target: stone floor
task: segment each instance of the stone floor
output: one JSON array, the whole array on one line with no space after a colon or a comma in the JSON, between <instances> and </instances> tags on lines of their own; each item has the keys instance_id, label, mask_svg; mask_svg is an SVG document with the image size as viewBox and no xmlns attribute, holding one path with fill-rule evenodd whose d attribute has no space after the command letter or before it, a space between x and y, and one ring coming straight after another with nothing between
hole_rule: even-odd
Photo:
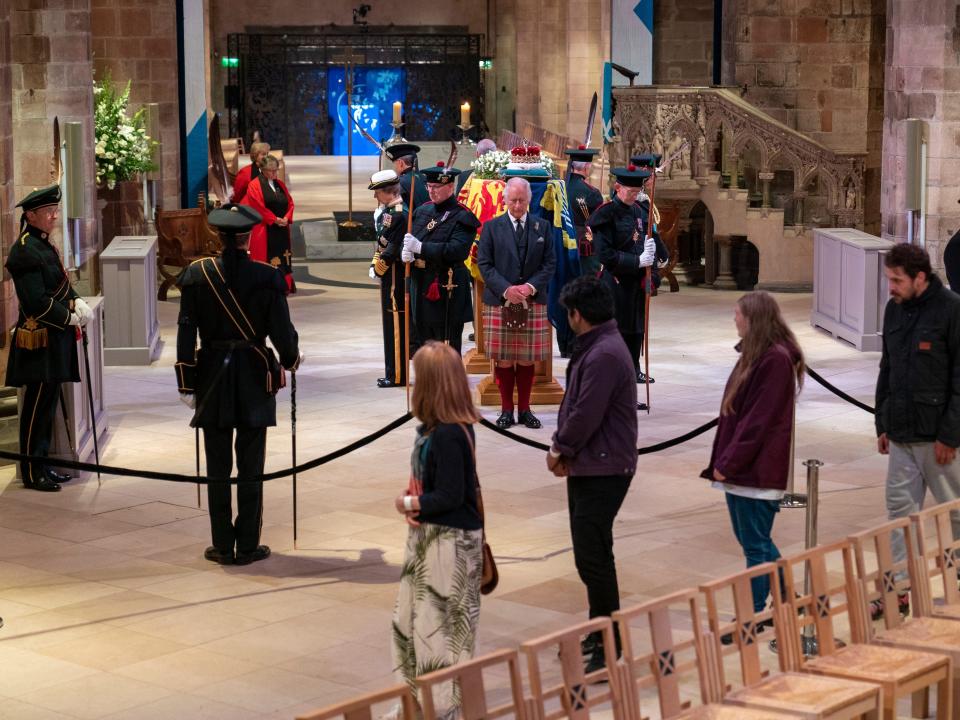
<instances>
[{"instance_id":1,"label":"stone floor","mask_svg":"<svg viewBox=\"0 0 960 720\"><path fill-rule=\"evenodd\" d=\"M115 477L77 479L56 495L25 491L8 468L0 469L0 612L0 718L293 718L296 713L391 684L390 624L406 527L393 509L393 499L406 484L414 428L412 422L376 443L298 478L298 541L294 547L291 480L273 481L266 487L263 538L275 551L267 562L227 569L202 560L209 533L206 511L197 507L195 486ZM477 447L488 516L488 536L501 568L501 587L482 603L479 652L510 646L585 618L586 599L572 563L563 484L545 471L543 454L480 428ZM320 456L378 428L405 412L404 390L378 390L373 382L382 371L379 317L365 262L315 264L303 269L291 307L307 359L298 376L298 461ZM623 604L630 605L737 570L744 564L730 530L722 495L698 477L709 456L712 433L641 460L637 475L614 530ZM716 416L725 379L735 359L732 308L738 294L686 288L654 299L652 333L653 412L639 416L641 446L671 438ZM803 458L822 459L819 537L828 541L882 521L884 459L876 454L871 417L808 381L797 407L797 485L803 487ZM159 307L165 344L161 358L150 367L106 367L110 424L102 460L109 464L194 473L194 440L187 409L178 402L173 372L176 295ZM878 356L857 351L809 326L810 295L778 296L813 368L854 396L871 402ZM290 465L289 389L278 397L280 424L269 436L267 470ZM804 511L782 511L774 534L784 554L803 547ZM555 426L555 407L536 408L545 428L522 433L546 442Z\"/></svg>"}]
</instances>

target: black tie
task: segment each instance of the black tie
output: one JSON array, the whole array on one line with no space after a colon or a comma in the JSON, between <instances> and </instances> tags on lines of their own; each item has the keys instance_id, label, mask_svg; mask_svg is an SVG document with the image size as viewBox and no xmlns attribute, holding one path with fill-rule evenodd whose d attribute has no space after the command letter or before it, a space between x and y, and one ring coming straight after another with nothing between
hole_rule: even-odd
<instances>
[{"instance_id":1,"label":"black tie","mask_svg":"<svg viewBox=\"0 0 960 720\"><path fill-rule=\"evenodd\" d=\"M521 221L517 219L515 227L516 235L518 239L522 237L523 233L523 225Z\"/></svg>"}]
</instances>

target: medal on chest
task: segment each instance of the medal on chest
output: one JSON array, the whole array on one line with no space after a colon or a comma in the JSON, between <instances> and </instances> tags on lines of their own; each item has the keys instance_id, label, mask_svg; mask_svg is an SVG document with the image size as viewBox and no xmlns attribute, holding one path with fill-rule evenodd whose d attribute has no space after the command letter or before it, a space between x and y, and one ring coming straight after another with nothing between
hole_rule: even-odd
<instances>
[{"instance_id":1,"label":"medal on chest","mask_svg":"<svg viewBox=\"0 0 960 720\"><path fill-rule=\"evenodd\" d=\"M640 240L640 232L642 228L642 219L638 218L636 220L636 227L633 232L632 241L635 243Z\"/></svg>"},{"instance_id":2,"label":"medal on chest","mask_svg":"<svg viewBox=\"0 0 960 720\"><path fill-rule=\"evenodd\" d=\"M381 216L382 220L382 226L385 230L391 226L392 219L392 215L388 212L386 212Z\"/></svg>"},{"instance_id":3,"label":"medal on chest","mask_svg":"<svg viewBox=\"0 0 960 720\"><path fill-rule=\"evenodd\" d=\"M435 229L438 225L442 223L449 217L450 211L446 211L439 219L435 217L430 221L426 227L427 232L430 232Z\"/></svg>"}]
</instances>

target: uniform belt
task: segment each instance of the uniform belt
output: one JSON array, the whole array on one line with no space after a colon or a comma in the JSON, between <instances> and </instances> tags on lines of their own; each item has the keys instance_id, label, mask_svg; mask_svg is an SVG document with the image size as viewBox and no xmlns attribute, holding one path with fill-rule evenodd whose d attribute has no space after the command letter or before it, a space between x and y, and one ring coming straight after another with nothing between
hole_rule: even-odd
<instances>
[{"instance_id":1,"label":"uniform belt","mask_svg":"<svg viewBox=\"0 0 960 720\"><path fill-rule=\"evenodd\" d=\"M215 350L229 350L244 349L258 347L258 343L246 340L211 340L202 343L202 347Z\"/></svg>"}]
</instances>

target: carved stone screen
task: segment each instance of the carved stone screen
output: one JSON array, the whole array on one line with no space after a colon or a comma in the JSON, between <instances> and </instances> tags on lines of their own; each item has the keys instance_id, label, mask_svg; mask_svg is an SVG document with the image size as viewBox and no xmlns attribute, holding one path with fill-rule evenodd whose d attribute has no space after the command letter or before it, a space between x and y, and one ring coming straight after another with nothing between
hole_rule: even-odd
<instances>
[{"instance_id":1,"label":"carved stone screen","mask_svg":"<svg viewBox=\"0 0 960 720\"><path fill-rule=\"evenodd\" d=\"M335 142L336 95L328 92L333 74L342 77L347 58L352 59L357 78L376 77L377 68L397 70L404 83L400 96L405 97L403 136L418 140L444 140L458 136L459 105L469 101L475 118L483 116L483 94L479 67L481 35L426 33L369 33L346 34L338 27L335 32L232 34L228 36L228 52L233 64L228 68L228 85L225 93L230 137L242 137L248 147L255 130L263 139L289 155L334 154L341 146ZM361 111L366 130L379 141L393 134L389 114L382 118L380 108L375 119Z\"/></svg>"}]
</instances>

